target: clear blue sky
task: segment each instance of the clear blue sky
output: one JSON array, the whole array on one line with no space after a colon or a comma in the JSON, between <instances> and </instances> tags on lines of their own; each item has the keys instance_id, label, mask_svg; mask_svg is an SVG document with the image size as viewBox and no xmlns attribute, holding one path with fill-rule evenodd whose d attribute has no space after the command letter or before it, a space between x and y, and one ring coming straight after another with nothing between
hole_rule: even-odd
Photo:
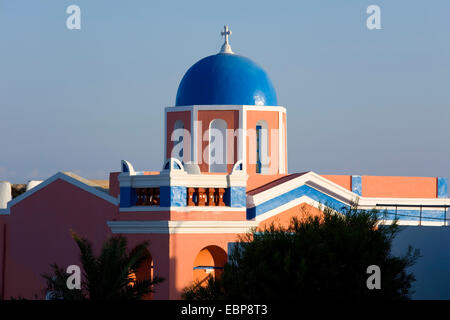
<instances>
[{"instance_id":1,"label":"clear blue sky","mask_svg":"<svg viewBox=\"0 0 450 320\"><path fill-rule=\"evenodd\" d=\"M120 170L120 159L130 160L137 170L158 170L162 167L163 149L163 108L174 104L178 84L185 71L200 58L217 52L222 44L220 30L227 23L233 31L230 41L234 52L250 57L268 72L277 90L279 104L285 106L288 112L289 172L311 170L325 174L366 174L375 175L450 176L450 2L446 0L419 1L409 0L384 1L380 0L237 1L59 0L0 0L0 179L18 183L33 179L44 179L61 170L73 171L87 178L106 178L108 172ZM367 30L366 25L366 8L371 4L380 5L382 30ZM66 8L73 3L81 7L81 30L68 30Z\"/></svg>"}]
</instances>

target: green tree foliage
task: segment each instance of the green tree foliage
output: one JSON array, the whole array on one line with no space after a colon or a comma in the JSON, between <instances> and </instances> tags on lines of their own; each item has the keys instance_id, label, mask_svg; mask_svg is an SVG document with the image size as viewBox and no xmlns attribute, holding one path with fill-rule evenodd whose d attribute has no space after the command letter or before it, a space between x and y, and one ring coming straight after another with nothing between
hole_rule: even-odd
<instances>
[{"instance_id":1,"label":"green tree foliage","mask_svg":"<svg viewBox=\"0 0 450 320\"><path fill-rule=\"evenodd\" d=\"M49 275L43 275L47 282L47 291L52 293L51 298L56 300L60 299L67 300L140 300L146 295L153 291L153 286L164 279L155 276L153 279L136 280L132 282L132 275L136 273L141 265L148 258L148 252L146 249L148 242L144 242L136 246L129 252L127 252L127 243L126 238L119 236L114 236L105 241L98 257L93 254L92 245L87 239L78 237L74 232L72 236L80 250L80 257L83 273L82 278L81 289L68 289L66 282L70 275L66 273L64 269L55 264L51 265L53 273Z\"/></svg>"},{"instance_id":2,"label":"green tree foliage","mask_svg":"<svg viewBox=\"0 0 450 320\"><path fill-rule=\"evenodd\" d=\"M341 214L325 207L323 217L308 217L301 220L294 218L288 228L272 225L261 232L254 231L240 238L238 243L232 252L220 278L216 279L211 278L206 286L201 286L195 283L184 290L183 298L190 300L224 299L269 300L332 299L336 300L359 299L374 299L401 300L410 298L412 281L416 281L413 274L407 272L407 268L413 265L419 256L419 251L409 247L404 256L392 256L391 251L392 241L399 231L396 221L391 225L378 226L380 213L376 210L368 211L351 208ZM371 274L366 273L369 265L378 265L381 271L381 289L369 290L366 283Z\"/></svg>"}]
</instances>

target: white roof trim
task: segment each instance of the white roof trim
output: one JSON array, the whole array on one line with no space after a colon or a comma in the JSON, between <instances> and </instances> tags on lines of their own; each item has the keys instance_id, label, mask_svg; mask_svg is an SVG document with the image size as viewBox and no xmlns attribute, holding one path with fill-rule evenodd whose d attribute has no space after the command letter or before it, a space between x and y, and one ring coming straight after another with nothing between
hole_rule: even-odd
<instances>
[{"instance_id":1,"label":"white roof trim","mask_svg":"<svg viewBox=\"0 0 450 320\"><path fill-rule=\"evenodd\" d=\"M246 233L258 226L258 222L254 221L107 221L107 225L111 228L112 233L143 234L224 234Z\"/></svg>"},{"instance_id":2,"label":"white roof trim","mask_svg":"<svg viewBox=\"0 0 450 320\"><path fill-rule=\"evenodd\" d=\"M74 174L69 172L59 172L52 176L35 187L28 191L13 199L12 201L8 202L8 210L15 205L49 185L55 181L59 179L63 180L75 186L96 196L102 199L115 205L118 205L119 203L118 199L113 197L106 193L95 188L97 187L101 187L90 181Z\"/></svg>"},{"instance_id":3,"label":"white roof trim","mask_svg":"<svg viewBox=\"0 0 450 320\"><path fill-rule=\"evenodd\" d=\"M228 110L261 111L280 111L284 113L286 112L286 108L282 106L267 106L245 105L191 105L189 106L175 106L165 107L165 112L170 112L189 111L193 109L200 110L223 110L227 111Z\"/></svg>"},{"instance_id":4,"label":"white roof trim","mask_svg":"<svg viewBox=\"0 0 450 320\"><path fill-rule=\"evenodd\" d=\"M378 204L416 205L420 208L420 205L450 205L450 198L403 198L381 197L362 197L323 177L313 172L308 172L298 177L256 194L247 196L247 207L250 208L258 205L264 202L286 193L302 185L307 185L344 203L350 204L352 202L358 200L358 207L362 209L370 209L374 207Z\"/></svg>"},{"instance_id":5,"label":"white roof trim","mask_svg":"<svg viewBox=\"0 0 450 320\"><path fill-rule=\"evenodd\" d=\"M358 198L358 195L313 172L308 172L298 177L293 179L256 194L247 196L247 207L253 207L259 204L274 198L299 187L300 186L305 184L337 199L346 203L350 203Z\"/></svg>"}]
</instances>

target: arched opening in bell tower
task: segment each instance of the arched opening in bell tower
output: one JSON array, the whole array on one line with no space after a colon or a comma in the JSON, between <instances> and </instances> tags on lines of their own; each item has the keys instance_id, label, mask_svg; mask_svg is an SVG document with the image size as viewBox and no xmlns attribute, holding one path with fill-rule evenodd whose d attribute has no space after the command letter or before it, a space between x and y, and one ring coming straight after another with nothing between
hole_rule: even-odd
<instances>
[{"instance_id":1,"label":"arched opening in bell tower","mask_svg":"<svg viewBox=\"0 0 450 320\"><path fill-rule=\"evenodd\" d=\"M209 143L208 147L209 153L209 172L227 172L227 124L225 120L221 119L215 119L211 121L209 129Z\"/></svg>"},{"instance_id":2,"label":"arched opening in bell tower","mask_svg":"<svg viewBox=\"0 0 450 320\"><path fill-rule=\"evenodd\" d=\"M268 125L265 120L259 120L256 125L256 172L261 174L268 173L269 163L269 155L268 150L269 144Z\"/></svg>"}]
</instances>

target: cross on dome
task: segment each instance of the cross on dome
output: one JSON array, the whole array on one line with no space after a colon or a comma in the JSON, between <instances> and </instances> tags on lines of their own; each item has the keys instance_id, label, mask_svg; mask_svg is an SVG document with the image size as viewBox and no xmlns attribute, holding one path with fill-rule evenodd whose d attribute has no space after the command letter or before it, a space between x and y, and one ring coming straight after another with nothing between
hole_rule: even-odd
<instances>
[{"instance_id":1,"label":"cross on dome","mask_svg":"<svg viewBox=\"0 0 450 320\"><path fill-rule=\"evenodd\" d=\"M224 40L225 40L224 44L223 44L219 53L226 53L233 54L233 50L232 52L231 47L229 44L228 38L232 33L227 24L224 27L224 31L221 32L221 35L224 36Z\"/></svg>"},{"instance_id":2,"label":"cross on dome","mask_svg":"<svg viewBox=\"0 0 450 320\"><path fill-rule=\"evenodd\" d=\"M227 25L224 26L224 31L222 32L221 33L222 36L225 36L225 43L228 43L228 36L232 34L231 30L229 29Z\"/></svg>"}]
</instances>

